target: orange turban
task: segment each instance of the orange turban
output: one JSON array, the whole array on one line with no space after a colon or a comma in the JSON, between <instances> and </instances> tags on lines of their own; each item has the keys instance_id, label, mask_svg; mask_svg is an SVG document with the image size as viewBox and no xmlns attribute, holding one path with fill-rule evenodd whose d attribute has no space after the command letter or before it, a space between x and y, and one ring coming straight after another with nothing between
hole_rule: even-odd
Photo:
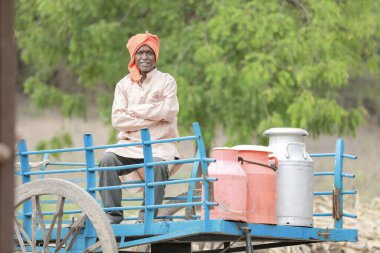
<instances>
[{"instance_id":1,"label":"orange turban","mask_svg":"<svg viewBox=\"0 0 380 253\"><path fill-rule=\"evenodd\" d=\"M127 44L126 45L131 57L131 61L129 63L128 68L130 73L130 77L132 81L137 82L139 82L141 78L141 75L139 70L135 63L135 56L137 51L142 45L146 45L150 47L153 51L155 55L155 59L157 63L158 59L159 51L159 41L158 36L151 34L150 34L147 30L145 34L137 34L129 39Z\"/></svg>"}]
</instances>

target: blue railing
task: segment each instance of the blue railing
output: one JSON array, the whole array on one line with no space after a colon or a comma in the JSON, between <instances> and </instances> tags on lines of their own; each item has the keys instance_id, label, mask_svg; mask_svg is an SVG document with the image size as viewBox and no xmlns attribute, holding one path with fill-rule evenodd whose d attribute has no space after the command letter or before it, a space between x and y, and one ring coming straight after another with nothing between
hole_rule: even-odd
<instances>
[{"instance_id":1,"label":"blue railing","mask_svg":"<svg viewBox=\"0 0 380 253\"><path fill-rule=\"evenodd\" d=\"M145 206L124 206L120 207L104 208L105 211L124 210L138 210L145 209L145 214L144 233L148 234L152 233L154 214L154 209L161 208L184 207L188 210L196 206L201 206L204 211L204 232L210 227L210 206L217 205L210 200L210 182L215 181L217 179L208 177L208 163L215 160L207 158L202 136L198 123L193 123L194 135L190 136L161 140L151 140L148 129L141 130L142 141L137 143L94 146L91 134L84 135L84 147L63 149L32 151L27 150L26 141L23 140L18 143L20 166L20 170L15 173L21 177L22 183L30 182L32 176L44 177L45 175L56 174L85 173L86 177L82 180L85 184L85 188L94 199L97 191L143 187L145 188ZM328 195L333 196L333 213L319 213L313 215L315 216L328 216L333 217L335 228L343 228L343 217L356 218L356 215L343 212L343 195L349 195L356 194L356 191L347 191L343 190L343 178L354 178L355 175L343 172L343 158L356 159L356 156L344 154L344 143L340 138L336 143L336 149L335 153L329 153L311 154L310 156L314 158L325 157L335 157L334 172L315 172L313 176L334 176L334 189L330 191L315 192L314 195L319 196ZM94 150L102 150L115 147L125 147L128 146L143 146L144 162L140 164L112 167L96 167ZM194 158L167 161L153 162L152 151L152 145L158 143L187 141L192 140L196 142L197 146L197 152ZM145 181L123 182L120 186L97 187L97 182L96 171L107 170L115 170L139 168L145 166ZM190 177L185 179L171 179L161 182L154 182L154 174L153 167L156 165L166 165L168 164L192 164L192 171ZM39 170L31 170L29 162L29 156L34 155L44 155L44 160L48 159L48 154L72 152L84 152L86 160L86 163L54 162L50 162L40 166ZM160 185L183 184L189 184L188 194L186 196L172 197L165 197L165 200L177 200L182 202L178 203L154 205L154 186ZM29 200L24 203L21 215L25 231L30 233L31 224L32 206ZM182 219L186 218L199 219L199 216L187 213L188 216L180 215L168 215L156 218ZM202 182L204 196L203 200L198 196L193 195L196 182ZM59 169L47 170L46 165L65 167L76 167L71 169ZM65 210L63 214L76 214L82 212L79 210ZM143 200L142 198L124 198L123 201L138 201ZM53 201L45 200L43 204L56 204ZM201 177L196 177L199 166L201 169ZM54 212L44 211L43 215L52 215ZM129 217L125 220L134 220L138 217ZM79 182L81 180L77 177L72 180ZM91 225L90 227L85 229L91 230Z\"/></svg>"},{"instance_id":2,"label":"blue railing","mask_svg":"<svg viewBox=\"0 0 380 253\"><path fill-rule=\"evenodd\" d=\"M343 191L343 179L344 177L353 179L355 175L343 172L343 158L353 159L357 159L357 157L352 155L344 154L344 142L341 138L336 141L336 146L335 153L330 153L310 154L310 156L315 158L326 157L334 157L335 160L334 165L334 172L315 172L313 176L334 176L334 188L332 191L314 192L314 196L321 196L328 195L332 196L333 202L333 209L332 213L317 213L313 215L319 217L323 216L333 217L334 223L335 228L343 228L343 217L357 218L357 215L345 213L343 210L343 195L353 195L357 194L357 190L349 191Z\"/></svg>"},{"instance_id":3,"label":"blue railing","mask_svg":"<svg viewBox=\"0 0 380 253\"><path fill-rule=\"evenodd\" d=\"M91 134L84 134L84 147L34 151L28 151L25 139L18 142L18 154L20 162L20 170L15 173L21 177L22 183L26 183L31 181L31 176L38 175L40 178L50 174L86 173L86 184L85 188L92 197L96 198L96 191L145 187L145 206L126 206L122 207L102 208L106 211L123 210L138 210L145 209L144 226L144 233L148 234L152 233L154 217L154 209L160 208L183 207L190 208L194 206L203 206L204 212L205 228L209 227L210 215L210 207L217 204L210 201L209 183L217 179L208 177L208 163L214 161L214 159L207 158L201 131L198 123L193 124L194 135L190 136L160 140L151 140L148 129L141 129L141 142L110 145L94 146ZM143 146L144 162L140 164L112 167L97 167L95 163L95 158L94 151L117 147L125 147L128 146ZM188 141L189 140L196 141L197 147L197 154L194 158L165 161L153 162L152 149L152 144L162 143ZM123 183L119 186L97 187L96 171L107 170L116 170L138 168L144 167L145 181ZM84 152L85 153L86 163L74 163L48 162L47 165L78 167L80 168L64 169L46 170L46 164L41 166L39 171L32 171L30 167L29 160L29 155L44 155L44 159L48 159L48 154L64 153L71 152ZM160 182L154 182L154 165L182 164L193 163L192 173L190 178L182 179L177 179ZM167 197L164 199L175 200L182 200L183 203L166 204L154 205L154 186L161 185L178 184L189 183L189 190L186 197ZM30 201L26 201L23 206L22 214L24 229L30 234L32 207ZM194 188L196 182L202 182L203 186L204 196L203 201L193 201L200 199L200 196L193 196ZM63 214L71 214L80 213L80 210L66 210ZM202 173L201 177L195 177L199 165L202 169ZM166 216L163 218L181 218L185 216ZM45 216L54 212L43 212ZM199 218L196 216L190 216L194 218Z\"/></svg>"}]
</instances>

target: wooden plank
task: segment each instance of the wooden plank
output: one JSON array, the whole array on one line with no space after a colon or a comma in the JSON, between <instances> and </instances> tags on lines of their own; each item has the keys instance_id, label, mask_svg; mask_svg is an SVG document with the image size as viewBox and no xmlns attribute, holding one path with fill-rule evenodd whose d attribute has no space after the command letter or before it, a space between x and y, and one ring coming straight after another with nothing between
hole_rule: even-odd
<instances>
[{"instance_id":1,"label":"wooden plank","mask_svg":"<svg viewBox=\"0 0 380 253\"><path fill-rule=\"evenodd\" d=\"M16 76L16 56L14 36L14 0L1 0L0 3L0 141L3 151L9 151L2 154L12 154L14 146L15 104ZM13 248L12 242L14 241L12 233L13 229L13 196L14 182L13 155L7 156L3 155L0 164L0 248L0 252L5 253L11 253Z\"/></svg>"}]
</instances>

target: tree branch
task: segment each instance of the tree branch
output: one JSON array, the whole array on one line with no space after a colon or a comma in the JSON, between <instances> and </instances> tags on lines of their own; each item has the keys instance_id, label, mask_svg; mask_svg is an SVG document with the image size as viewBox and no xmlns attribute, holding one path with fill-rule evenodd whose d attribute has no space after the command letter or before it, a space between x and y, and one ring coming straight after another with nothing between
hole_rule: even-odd
<instances>
[{"instance_id":1,"label":"tree branch","mask_svg":"<svg viewBox=\"0 0 380 253\"><path fill-rule=\"evenodd\" d=\"M285 0L289 3L292 4L302 11L305 17L305 21L308 25L310 22L310 17L309 13L307 9L302 3L297 0Z\"/></svg>"}]
</instances>

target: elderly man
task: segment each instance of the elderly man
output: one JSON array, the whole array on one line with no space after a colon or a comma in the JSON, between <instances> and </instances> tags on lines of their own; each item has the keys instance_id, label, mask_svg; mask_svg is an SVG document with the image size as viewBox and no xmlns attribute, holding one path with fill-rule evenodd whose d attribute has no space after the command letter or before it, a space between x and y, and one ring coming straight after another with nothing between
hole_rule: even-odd
<instances>
[{"instance_id":1,"label":"elderly man","mask_svg":"<svg viewBox=\"0 0 380 253\"><path fill-rule=\"evenodd\" d=\"M130 38L126 46L131 56L131 60L128 66L129 74L120 80L116 86L112 110L112 123L114 128L119 131L118 137L119 143L141 142L140 129L149 128L152 140L172 138L178 137L177 122L177 114L179 110L176 81L170 74L159 71L156 66L159 54L159 40L157 36L147 32L143 34L138 34ZM143 152L141 146L113 148L106 150L99 166L103 167L129 165L143 162ZM128 180L144 180L144 170L140 169L110 171L100 171L100 177L99 186L112 186L121 184L120 176L124 175ZM179 155L175 143L160 143L152 146L153 156L154 161L172 160ZM122 190L107 190L100 193L104 207L121 207ZM169 177L168 165L154 166L154 181L166 181ZM110 211L107 215L111 223L118 224L123 220L123 211ZM165 186L155 186L155 204L162 204L165 192ZM140 210L138 222L142 222L144 217L144 210ZM159 210L155 209L155 218Z\"/></svg>"}]
</instances>

